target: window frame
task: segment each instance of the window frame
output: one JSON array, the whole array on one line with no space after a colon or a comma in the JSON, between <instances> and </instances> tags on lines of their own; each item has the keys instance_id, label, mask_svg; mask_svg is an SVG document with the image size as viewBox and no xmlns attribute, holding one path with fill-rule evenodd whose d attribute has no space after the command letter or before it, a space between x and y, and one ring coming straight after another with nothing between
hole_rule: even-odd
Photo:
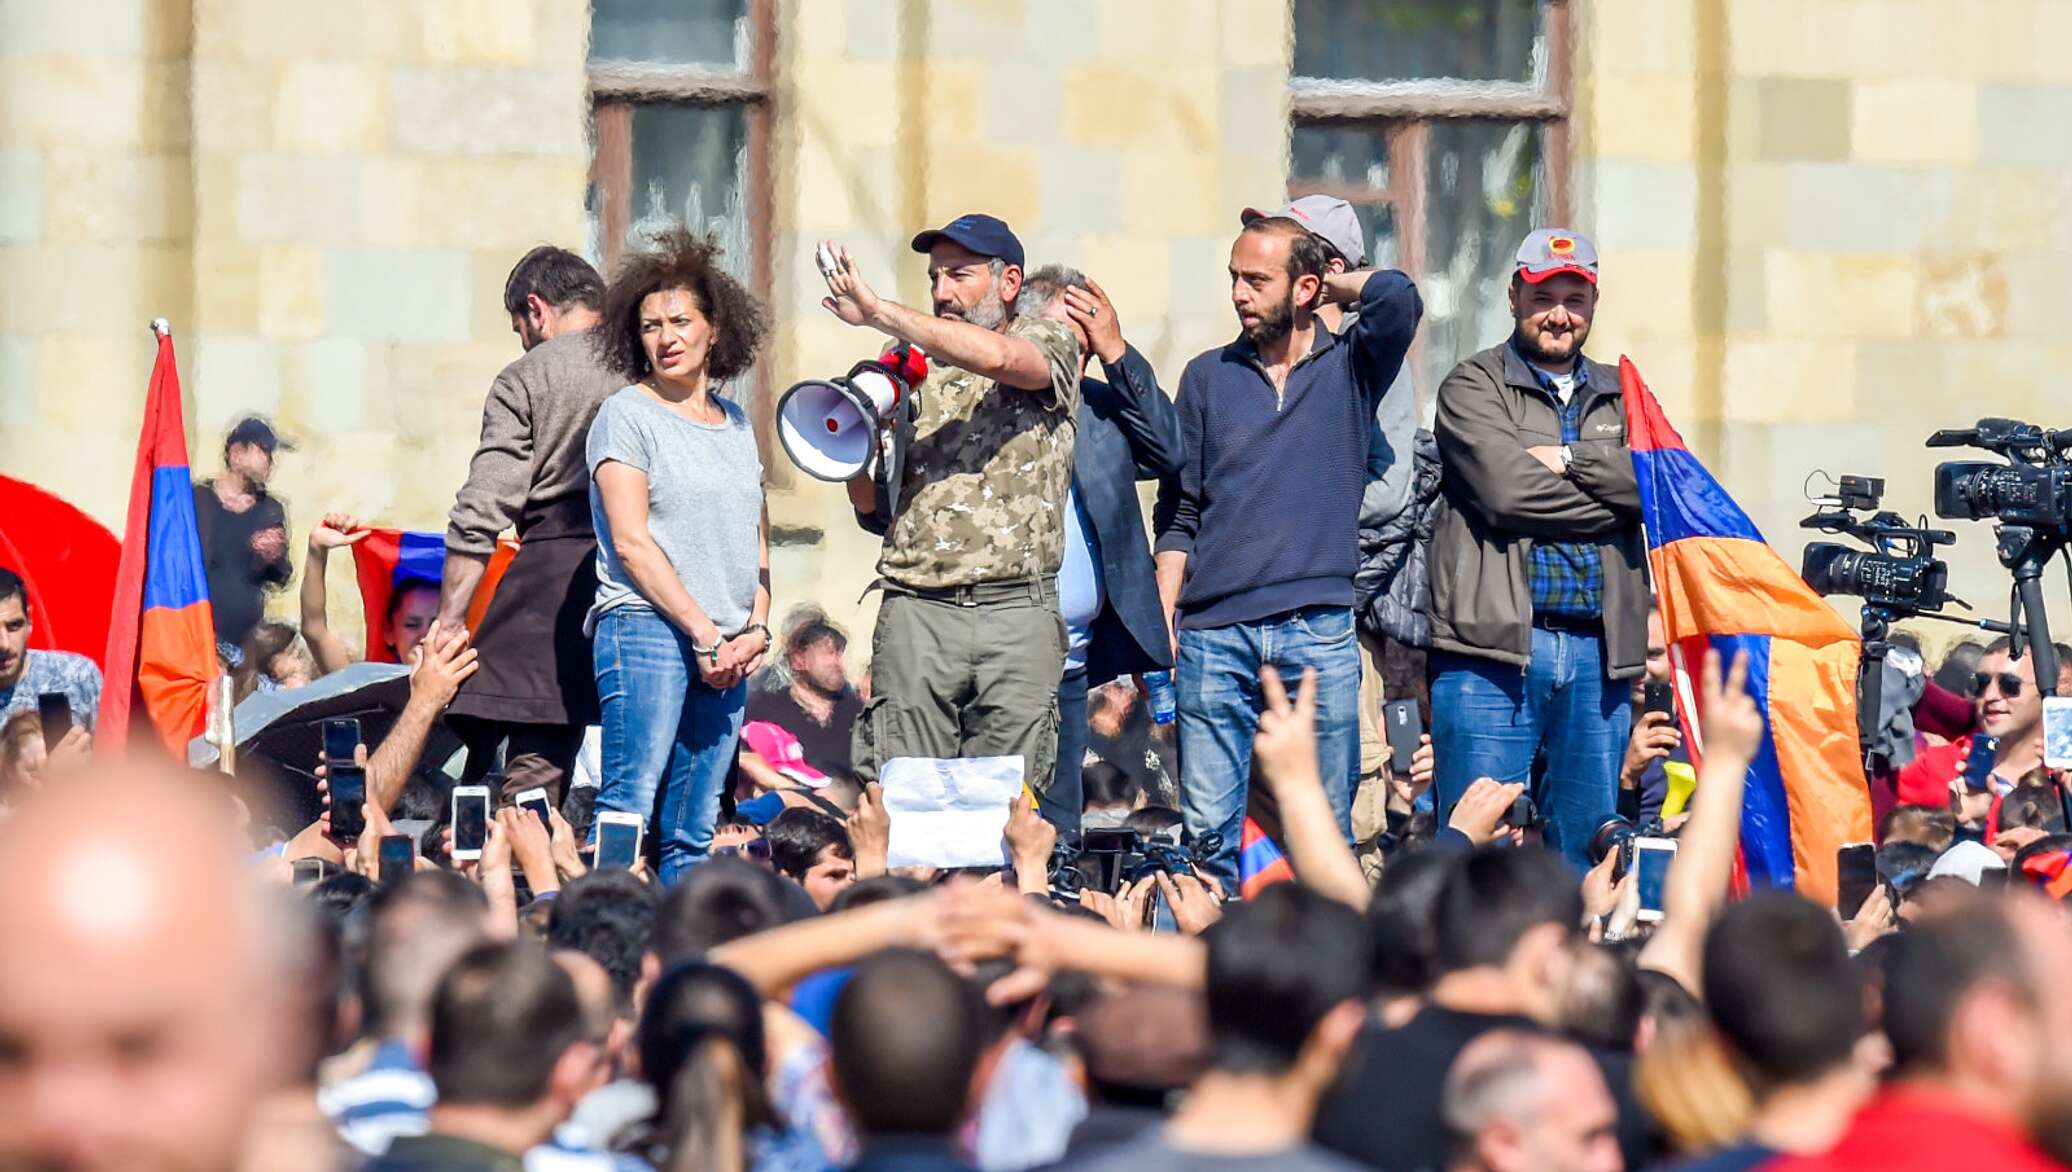
<instances>
[{"instance_id":1,"label":"window frame","mask_svg":"<svg viewBox=\"0 0 2072 1172\"><path fill-rule=\"evenodd\" d=\"M734 69L703 64L593 63L586 64L591 120L591 154L587 181L599 193L598 238L600 268L608 275L624 251L626 233L632 222L632 111L637 104L741 108L746 124L742 204L750 247L748 287L767 305L773 288L774 175L773 170L776 40L775 0L747 0L744 9L751 30L748 68ZM774 437L766 362L759 362L747 388L752 406L749 413L766 468Z\"/></svg>"},{"instance_id":2,"label":"window frame","mask_svg":"<svg viewBox=\"0 0 2072 1172\"><path fill-rule=\"evenodd\" d=\"M1548 213L1554 223L1566 223L1572 211L1572 123L1574 115L1574 17L1572 0L1547 0L1539 35L1545 47L1545 67L1540 82L1486 81L1451 78L1353 80L1290 75L1287 88L1290 128L1361 129L1386 133L1389 183L1385 188L1360 183L1307 180L1289 174L1288 198L1319 194L1341 198L1356 207L1384 207L1390 212L1400 269L1415 282L1424 279L1430 130L1434 121L1475 120L1538 124L1543 134ZM1408 360L1421 402L1427 398L1422 373L1426 332L1420 330Z\"/></svg>"}]
</instances>

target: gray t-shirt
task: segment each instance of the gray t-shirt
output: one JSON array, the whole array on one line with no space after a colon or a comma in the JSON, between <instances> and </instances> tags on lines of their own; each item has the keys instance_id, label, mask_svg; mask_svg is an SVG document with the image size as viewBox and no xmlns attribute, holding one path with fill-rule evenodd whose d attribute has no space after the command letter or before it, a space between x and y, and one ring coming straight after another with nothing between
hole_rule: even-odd
<instances>
[{"instance_id":1,"label":"gray t-shirt","mask_svg":"<svg viewBox=\"0 0 2072 1172\"><path fill-rule=\"evenodd\" d=\"M725 421L711 425L696 423L665 407L639 386L627 386L608 399L599 410L587 438L586 461L594 480L590 489L591 514L598 541L598 589L589 617L591 625L604 612L622 606L653 607L638 591L618 559L595 473L604 462L615 461L646 473L649 484L649 531L691 596L723 634L732 634L749 622L759 577L760 521L763 505L762 468L753 432L741 407L722 399Z\"/></svg>"}]
</instances>

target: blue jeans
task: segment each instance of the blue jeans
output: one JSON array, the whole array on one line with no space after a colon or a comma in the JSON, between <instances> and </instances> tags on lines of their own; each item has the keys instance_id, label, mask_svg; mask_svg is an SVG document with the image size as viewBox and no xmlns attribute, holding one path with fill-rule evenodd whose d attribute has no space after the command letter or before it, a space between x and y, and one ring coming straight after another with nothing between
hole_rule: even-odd
<instances>
[{"instance_id":1,"label":"blue jeans","mask_svg":"<svg viewBox=\"0 0 2072 1172\"><path fill-rule=\"evenodd\" d=\"M1059 721L1055 770L1051 785L1038 794L1038 812L1055 826L1061 834L1080 832L1084 801L1082 777L1085 756L1090 740L1088 721L1088 673L1082 668L1066 672L1057 690Z\"/></svg>"},{"instance_id":2,"label":"blue jeans","mask_svg":"<svg viewBox=\"0 0 2072 1172\"><path fill-rule=\"evenodd\" d=\"M665 886L679 881L692 866L708 857L724 785L736 758L746 694L745 683L718 690L701 681L694 667L690 640L656 612L644 607L623 606L598 617L593 652L601 708L601 779L594 810L639 814L659 856L658 878Z\"/></svg>"},{"instance_id":3,"label":"blue jeans","mask_svg":"<svg viewBox=\"0 0 2072 1172\"><path fill-rule=\"evenodd\" d=\"M1545 825L1546 842L1580 868L1588 869L1588 843L1597 826L1615 813L1618 769L1630 734L1630 685L1607 679L1601 635L1533 627L1531 664L1525 669L1487 659L1435 651L1429 657L1437 801L1442 826L1453 805L1473 781L1484 775L1503 782L1526 782Z\"/></svg>"},{"instance_id":4,"label":"blue jeans","mask_svg":"<svg viewBox=\"0 0 2072 1172\"><path fill-rule=\"evenodd\" d=\"M1276 665L1292 697L1304 667L1317 672L1316 732L1322 780L1343 832L1350 841L1350 805L1358 774L1358 693L1361 663L1349 608L1313 607L1259 621L1206 629L1181 629L1176 673L1182 802L1186 830L1194 839L1211 831L1221 836L1220 849L1207 864L1233 896L1237 889L1237 860L1252 763L1252 747L1264 701L1258 678L1263 665Z\"/></svg>"}]
</instances>

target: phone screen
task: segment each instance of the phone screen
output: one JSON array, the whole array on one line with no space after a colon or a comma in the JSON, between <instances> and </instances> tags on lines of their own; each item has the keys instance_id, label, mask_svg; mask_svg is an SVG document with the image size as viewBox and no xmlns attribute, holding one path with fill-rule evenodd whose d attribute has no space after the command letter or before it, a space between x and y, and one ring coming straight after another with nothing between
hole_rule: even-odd
<instances>
[{"instance_id":1,"label":"phone screen","mask_svg":"<svg viewBox=\"0 0 2072 1172\"><path fill-rule=\"evenodd\" d=\"M406 835L386 835L381 839L379 847L379 874L381 884L392 884L415 870L415 851L413 841Z\"/></svg>"},{"instance_id":2,"label":"phone screen","mask_svg":"<svg viewBox=\"0 0 2072 1172\"><path fill-rule=\"evenodd\" d=\"M522 808L532 812L539 820L542 827L551 831L551 823L548 800L544 789L527 790L517 798L517 804Z\"/></svg>"},{"instance_id":3,"label":"phone screen","mask_svg":"<svg viewBox=\"0 0 2072 1172\"><path fill-rule=\"evenodd\" d=\"M327 719L324 724L324 756L328 762L352 762L361 738L359 722L353 718Z\"/></svg>"},{"instance_id":4,"label":"phone screen","mask_svg":"<svg viewBox=\"0 0 2072 1172\"><path fill-rule=\"evenodd\" d=\"M1837 911L1845 918L1853 918L1869 898L1876 885L1875 848L1871 843L1846 844L1837 850Z\"/></svg>"},{"instance_id":5,"label":"phone screen","mask_svg":"<svg viewBox=\"0 0 2072 1172\"><path fill-rule=\"evenodd\" d=\"M1637 883L1640 908L1644 911L1659 913L1662 909L1667 872L1676 852L1672 849L1653 847L1641 842L1636 842L1634 856L1637 869Z\"/></svg>"},{"instance_id":6,"label":"phone screen","mask_svg":"<svg viewBox=\"0 0 2072 1172\"><path fill-rule=\"evenodd\" d=\"M2043 699L2044 764L2054 769L2072 768L2072 697L2052 696Z\"/></svg>"},{"instance_id":7,"label":"phone screen","mask_svg":"<svg viewBox=\"0 0 2072 1172\"><path fill-rule=\"evenodd\" d=\"M1974 734L1964 770L1964 779L1968 788L1975 792L1982 792L1987 789L1997 749L1997 739Z\"/></svg>"},{"instance_id":8,"label":"phone screen","mask_svg":"<svg viewBox=\"0 0 2072 1172\"><path fill-rule=\"evenodd\" d=\"M479 852L485 846L487 835L488 803L486 794L457 794L454 799L453 849L457 851Z\"/></svg>"},{"instance_id":9,"label":"phone screen","mask_svg":"<svg viewBox=\"0 0 2072 1172\"><path fill-rule=\"evenodd\" d=\"M46 751L56 746L73 727L73 717L69 696L64 693L40 693L38 700L41 729Z\"/></svg>"},{"instance_id":10,"label":"phone screen","mask_svg":"<svg viewBox=\"0 0 2072 1172\"><path fill-rule=\"evenodd\" d=\"M1385 724L1386 738L1391 750L1391 766L1396 772L1407 774L1412 767L1412 760L1419 746L1423 731L1421 718L1417 702L1413 699L1390 701L1385 708Z\"/></svg>"},{"instance_id":11,"label":"phone screen","mask_svg":"<svg viewBox=\"0 0 2072 1172\"><path fill-rule=\"evenodd\" d=\"M365 772L360 766L347 764L334 764L328 768L328 783L331 805L332 836L341 840L356 840L365 830L363 805L366 801Z\"/></svg>"},{"instance_id":12,"label":"phone screen","mask_svg":"<svg viewBox=\"0 0 2072 1172\"><path fill-rule=\"evenodd\" d=\"M600 821L597 828L598 842L595 858L598 869L631 869L637 858L640 829L637 824L614 821Z\"/></svg>"}]
</instances>

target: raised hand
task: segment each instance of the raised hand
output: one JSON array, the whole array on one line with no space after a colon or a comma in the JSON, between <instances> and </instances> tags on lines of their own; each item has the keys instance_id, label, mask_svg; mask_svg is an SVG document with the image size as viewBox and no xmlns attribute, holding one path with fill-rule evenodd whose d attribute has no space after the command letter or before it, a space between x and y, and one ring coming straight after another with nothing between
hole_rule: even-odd
<instances>
[{"instance_id":1,"label":"raised hand","mask_svg":"<svg viewBox=\"0 0 2072 1172\"><path fill-rule=\"evenodd\" d=\"M1449 827L1462 833L1478 847L1492 842L1518 797L1525 792L1525 783L1500 783L1485 776L1472 783L1455 804L1448 822Z\"/></svg>"},{"instance_id":2,"label":"raised hand","mask_svg":"<svg viewBox=\"0 0 2072 1172\"><path fill-rule=\"evenodd\" d=\"M1633 727L1621 766L1621 781L1629 788L1635 786L1651 762L1665 758L1681 743L1682 735L1671 714L1645 711Z\"/></svg>"},{"instance_id":3,"label":"raised hand","mask_svg":"<svg viewBox=\"0 0 2072 1172\"><path fill-rule=\"evenodd\" d=\"M889 844L889 814L884 805L882 785L871 781L864 786L856 808L847 818L847 827L858 878L866 878L886 873Z\"/></svg>"},{"instance_id":4,"label":"raised hand","mask_svg":"<svg viewBox=\"0 0 2072 1172\"><path fill-rule=\"evenodd\" d=\"M830 296L823 299L822 305L847 324L858 326L871 324L879 309L879 298L858 273L852 256L846 248L830 241L823 241L820 246L829 250L834 258L834 270L824 273Z\"/></svg>"},{"instance_id":5,"label":"raised hand","mask_svg":"<svg viewBox=\"0 0 2072 1172\"><path fill-rule=\"evenodd\" d=\"M1048 874L1050 857L1057 838L1056 828L1035 810L1035 804L1025 789L1016 795L1003 833L1016 874L1018 889L1027 894L1044 894L1049 890Z\"/></svg>"},{"instance_id":6,"label":"raised hand","mask_svg":"<svg viewBox=\"0 0 2072 1172\"><path fill-rule=\"evenodd\" d=\"M413 653L414 660L410 675L412 698L421 698L442 710L449 704L463 682L475 673L479 666L477 651L469 645L469 637L464 625L448 630L435 621Z\"/></svg>"},{"instance_id":7,"label":"raised hand","mask_svg":"<svg viewBox=\"0 0 2072 1172\"><path fill-rule=\"evenodd\" d=\"M326 513L319 523L310 530L307 541L311 549L326 551L356 544L370 535L371 530L362 528L357 518L349 513Z\"/></svg>"},{"instance_id":8,"label":"raised hand","mask_svg":"<svg viewBox=\"0 0 2072 1172\"><path fill-rule=\"evenodd\" d=\"M1064 292L1067 314L1086 332L1092 352L1105 363L1118 362L1125 353L1126 346L1119 320L1111 300L1098 283L1088 277L1086 290L1069 286Z\"/></svg>"},{"instance_id":9,"label":"raised hand","mask_svg":"<svg viewBox=\"0 0 2072 1172\"><path fill-rule=\"evenodd\" d=\"M1311 783L1322 786L1315 730L1316 682L1314 669L1304 669L1295 698L1290 701L1277 668L1267 664L1260 673L1265 706L1258 723L1253 755L1261 775L1271 789L1278 791L1284 786Z\"/></svg>"},{"instance_id":10,"label":"raised hand","mask_svg":"<svg viewBox=\"0 0 2072 1172\"><path fill-rule=\"evenodd\" d=\"M1759 750L1763 733L1763 718L1753 698L1748 695L1745 687L1748 668L1746 653L1737 652L1730 670L1722 681L1720 656L1716 650L1707 650L1702 674L1703 718L1701 722L1702 744L1707 755L1723 753L1751 762Z\"/></svg>"}]
</instances>

